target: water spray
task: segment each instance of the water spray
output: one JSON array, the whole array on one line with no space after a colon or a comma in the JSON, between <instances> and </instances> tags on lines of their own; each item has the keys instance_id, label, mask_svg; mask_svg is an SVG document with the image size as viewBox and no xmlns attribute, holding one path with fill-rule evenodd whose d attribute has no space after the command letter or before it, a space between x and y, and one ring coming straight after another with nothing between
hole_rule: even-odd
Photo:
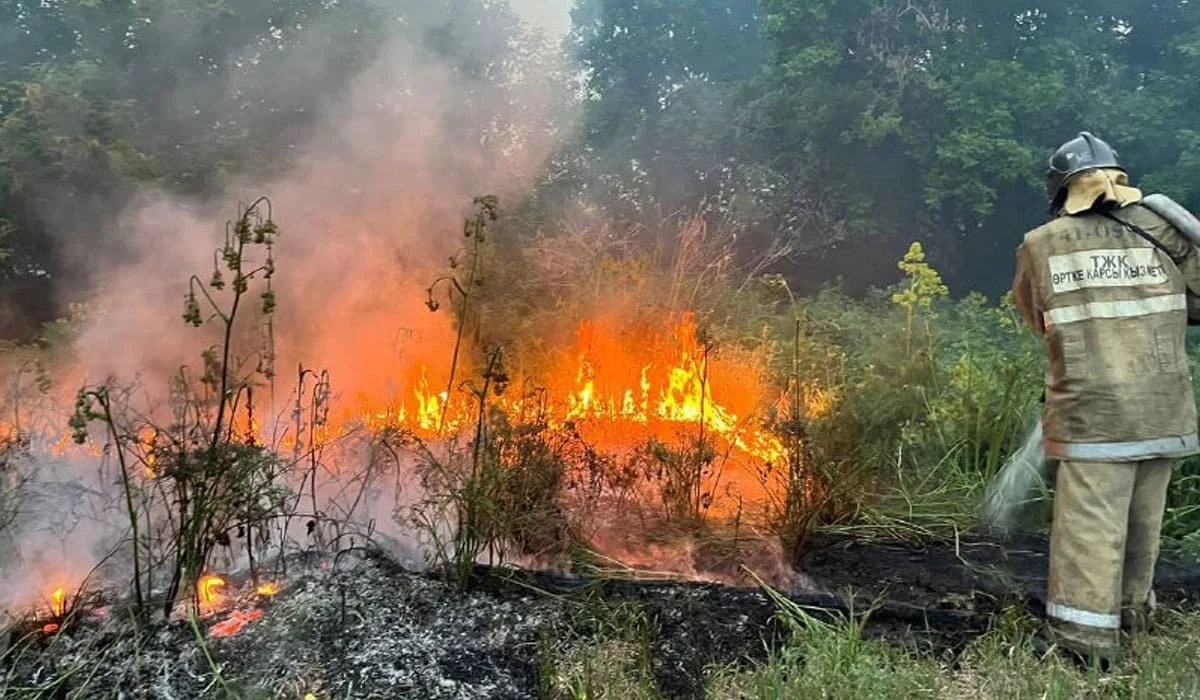
<instances>
[{"instance_id":1,"label":"water spray","mask_svg":"<svg viewBox=\"0 0 1200 700\"><path fill-rule=\"evenodd\" d=\"M997 536L1006 536L1029 525L1033 515L1033 507L1048 496L1051 478L1051 462L1045 455L1042 420L1040 413L1030 426L1020 448L1010 456L989 486L981 508L980 519L984 531Z\"/></svg>"}]
</instances>

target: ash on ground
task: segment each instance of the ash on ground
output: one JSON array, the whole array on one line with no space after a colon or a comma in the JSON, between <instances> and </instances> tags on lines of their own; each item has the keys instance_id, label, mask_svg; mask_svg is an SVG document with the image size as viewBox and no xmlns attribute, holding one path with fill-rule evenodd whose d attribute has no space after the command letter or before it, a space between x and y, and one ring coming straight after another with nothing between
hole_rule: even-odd
<instances>
[{"instance_id":1,"label":"ash on ground","mask_svg":"<svg viewBox=\"0 0 1200 700\"><path fill-rule=\"evenodd\" d=\"M34 620L27 629L30 643L11 644L0 664L0 698L142 698L167 700L201 698L338 698L539 698L546 665L601 644L623 649L621 640L605 639L602 618L616 608L636 609L645 626L649 670L663 698L704 698L704 673L709 666L757 663L788 636L770 596L764 590L707 583L602 579L479 568L469 593L431 575L410 572L379 551L356 550L291 572L276 595L259 599L249 585L240 596L231 591L221 610L192 624L187 620L156 624L137 633L120 612L84 614L53 634L45 634ZM823 591L858 588L850 598L822 592L792 595L793 600L835 616L867 607L858 594L876 602L867 634L908 644L917 639L930 654L952 654L989 625L993 615L1012 603L1031 599L1030 612L1039 613L1046 545L1042 540L1020 543L954 542L913 544L827 542L804 559L803 567ZM1188 608L1200 583L1200 569L1163 561L1157 583L1166 607ZM234 635L213 634L236 613L249 621Z\"/></svg>"},{"instance_id":2,"label":"ash on ground","mask_svg":"<svg viewBox=\"0 0 1200 700\"><path fill-rule=\"evenodd\" d=\"M30 620L22 634L14 634L0 667L0 698L306 698L539 698L539 674L547 657L566 656L595 642L595 608L631 600L647 613L654 630L654 672L668 697L699 697L705 667L749 656L764 657L762 630L768 628L773 609L765 593L710 584L624 581L620 590L603 591L599 581L479 567L469 592L433 575L407 570L382 550L365 550L309 563L304 571L292 571L274 596L257 599L249 582L235 590L231 581L217 610L194 620L182 619L145 626L140 633L119 611L82 612L54 635L42 632L42 620ZM247 620L239 631L226 637L214 634L232 620ZM723 591L735 591L736 601L713 597Z\"/></svg>"},{"instance_id":3,"label":"ash on ground","mask_svg":"<svg viewBox=\"0 0 1200 700\"><path fill-rule=\"evenodd\" d=\"M229 637L211 637L211 628L238 613L238 601L230 601L228 609L196 621L205 641L202 647L189 620L164 623L138 636L130 623L114 615L92 616L28 649L12 648L0 692L3 697L157 698L174 699L208 697L303 698L310 693L317 698L526 698L537 677L537 647L541 635L559 625L564 610L545 595L502 596L486 593L464 593L436 579L404 571L379 554L340 558L336 566L305 572L288 583L276 597L256 602L264 614Z\"/></svg>"}]
</instances>

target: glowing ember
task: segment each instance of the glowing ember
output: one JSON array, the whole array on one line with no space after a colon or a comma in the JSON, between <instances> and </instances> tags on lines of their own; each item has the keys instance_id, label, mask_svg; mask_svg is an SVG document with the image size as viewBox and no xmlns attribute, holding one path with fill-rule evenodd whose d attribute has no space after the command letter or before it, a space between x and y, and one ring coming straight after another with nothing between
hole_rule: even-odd
<instances>
[{"instance_id":1,"label":"glowing ember","mask_svg":"<svg viewBox=\"0 0 1200 700\"><path fill-rule=\"evenodd\" d=\"M46 623L42 629L43 633L48 635L53 634L60 630L60 626L56 623Z\"/></svg>"},{"instance_id":2,"label":"glowing ember","mask_svg":"<svg viewBox=\"0 0 1200 700\"><path fill-rule=\"evenodd\" d=\"M273 582L264 582L257 587L256 592L259 596L268 597L275 596L279 591L279 586Z\"/></svg>"},{"instance_id":3,"label":"glowing ember","mask_svg":"<svg viewBox=\"0 0 1200 700\"><path fill-rule=\"evenodd\" d=\"M213 625L209 630L210 637L226 637L234 635L238 633L249 623L261 619L263 615L262 610L253 610L249 611L233 611L227 619Z\"/></svg>"},{"instance_id":4,"label":"glowing ember","mask_svg":"<svg viewBox=\"0 0 1200 700\"><path fill-rule=\"evenodd\" d=\"M208 575L201 578L197 584L197 590L200 601L205 604L212 606L219 602L220 598L220 590L224 588L226 583L221 577L213 575Z\"/></svg>"}]
</instances>

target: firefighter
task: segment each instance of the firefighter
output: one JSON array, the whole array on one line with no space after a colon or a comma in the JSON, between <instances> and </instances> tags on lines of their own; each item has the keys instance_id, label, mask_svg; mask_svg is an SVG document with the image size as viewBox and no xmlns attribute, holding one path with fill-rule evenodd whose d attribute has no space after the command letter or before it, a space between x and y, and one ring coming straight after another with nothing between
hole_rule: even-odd
<instances>
[{"instance_id":1,"label":"firefighter","mask_svg":"<svg viewBox=\"0 0 1200 700\"><path fill-rule=\"evenodd\" d=\"M1191 293L1200 291L1200 256L1182 234L1140 202L1142 198L1109 145L1086 131L1059 147L1050 159L1046 182L1052 220L1026 234L1017 252L1017 268L1012 287L1015 304L1025 319L1043 338L1048 358L1042 419L1047 458L1057 462L1046 613L1048 641L1082 659L1107 665L1118 659L1122 634L1145 630L1154 612L1153 582L1168 486L1176 460L1200 452L1196 409L1185 343L1186 325L1199 320L1189 312Z\"/></svg>"}]
</instances>

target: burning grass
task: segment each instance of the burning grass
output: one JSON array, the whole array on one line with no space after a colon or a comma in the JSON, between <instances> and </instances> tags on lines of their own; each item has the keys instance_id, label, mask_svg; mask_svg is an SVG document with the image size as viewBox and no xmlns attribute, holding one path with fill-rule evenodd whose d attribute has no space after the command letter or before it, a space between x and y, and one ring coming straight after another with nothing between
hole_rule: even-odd
<instances>
[{"instance_id":1,"label":"burning grass","mask_svg":"<svg viewBox=\"0 0 1200 700\"><path fill-rule=\"evenodd\" d=\"M398 334L394 356L364 347L364 366L352 376L387 379L339 387L339 374L299 364L289 399L277 390L274 287L276 229L267 200L239 211L215 257L213 274L189 279L184 318L221 342L202 351L202 371L181 370L170 378L170 396L154 407L141 399L153 389L111 382L80 392L73 426L82 440L80 456L96 454L120 480L135 598L146 601L153 589L166 587L165 612L177 595L209 596L201 576L217 556L245 558L253 571L255 558L300 549L326 550L353 531L372 538L384 517L393 538L423 541L421 555L462 579L478 560L560 569L576 567L581 549L637 569L701 576L669 550L690 542L759 542L776 535L775 560L773 582L788 586L789 570L813 527L861 512L865 495L886 469L865 452L879 441L892 451L895 436L862 419L862 400L819 320L797 317L790 336L771 331L772 315L742 312L752 304L768 309L779 286L734 285L729 231L710 231L702 216L680 222L675 260L665 267L601 246L568 274L587 281L587 291L563 292L548 275L512 280L513 261L495 243L499 203L481 196L464 228L464 248L428 289L429 333ZM895 308L905 328L903 365L876 384L921 378L931 362L912 309ZM672 534L661 542L630 536L650 530ZM513 308L529 311L519 323L507 325ZM895 423L913 423L898 411Z\"/></svg>"},{"instance_id":2,"label":"burning grass","mask_svg":"<svg viewBox=\"0 0 1200 700\"><path fill-rule=\"evenodd\" d=\"M637 512L640 523L651 518L763 528L773 527L801 464L776 432L770 414L816 418L829 412L830 394L810 379L796 407L771 377L771 344L714 339L710 326L682 303L627 314L616 306L577 317L571 337L547 337L535 352L522 338L511 352L478 340L490 330L479 309L494 302L482 280L497 268L490 236L497 217L495 198L481 197L466 227L467 247L430 289L428 305L435 312L443 303L455 312L458 336L452 348L415 347L388 361L391 383L335 389L337 377L300 365L287 418L275 399L274 291L276 227L267 200L258 200L230 223L208 282L195 275L189 280L184 319L222 341L202 352L202 373L183 368L169 379L170 395L158 406L147 404L155 389L111 380L79 391L71 426L79 446L71 458L96 458L118 477L118 500L128 520L127 556L138 607L149 605L150 591L165 586L164 614L182 593L207 606L220 581L200 577L214 556L237 550L251 565L270 550L327 546L357 527L372 533L378 521L363 511L388 489L410 501L394 511L403 537L425 536L429 560L466 571L481 556L560 567L574 546L612 541L596 524L627 529L606 514ZM686 270L679 268L672 287L677 298ZM263 347L247 349L246 342L261 333ZM439 303L435 290L447 290L447 300Z\"/></svg>"},{"instance_id":3,"label":"burning grass","mask_svg":"<svg viewBox=\"0 0 1200 700\"><path fill-rule=\"evenodd\" d=\"M733 347L719 351L701 340L695 318L686 314L681 320L663 319L653 324L633 319L599 318L581 321L573 344L549 350L554 365L543 374L504 376L487 403L489 410L504 415L511 425L539 424L556 433L571 432L596 452L627 458L643 446L711 443L708 449L725 464L725 470L707 475L701 486L707 509L723 515L733 514L736 502L762 501L764 486L754 477L764 466L785 460L785 448L766 423L767 410L783 402L780 390L771 386L765 355ZM328 428L328 434L343 434L356 425L400 428L423 440L435 441L468 429L477 419L477 404L459 400L443 413L447 392L434 389L441 383L428 381L432 370L422 362L405 374L417 377L397 406L360 397L360 405L345 411ZM810 395L815 411L823 399L815 387Z\"/></svg>"}]
</instances>

